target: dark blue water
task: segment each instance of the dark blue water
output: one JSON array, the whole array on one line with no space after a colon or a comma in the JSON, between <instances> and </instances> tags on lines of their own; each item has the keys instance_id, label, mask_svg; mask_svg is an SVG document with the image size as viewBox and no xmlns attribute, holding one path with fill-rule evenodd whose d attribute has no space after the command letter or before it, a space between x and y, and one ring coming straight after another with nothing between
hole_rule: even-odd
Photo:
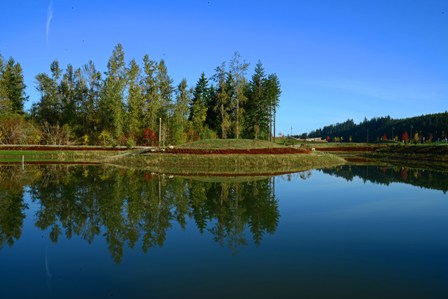
<instances>
[{"instance_id":1,"label":"dark blue water","mask_svg":"<svg viewBox=\"0 0 448 299\"><path fill-rule=\"evenodd\" d=\"M448 197L445 193L448 185L446 174L419 170L370 167L345 167L267 178L186 178L161 176L143 172L97 167L53 167L48 168L38 167L21 172L13 167L1 167L0 197L0 298L447 298L448 287Z\"/></svg>"}]
</instances>

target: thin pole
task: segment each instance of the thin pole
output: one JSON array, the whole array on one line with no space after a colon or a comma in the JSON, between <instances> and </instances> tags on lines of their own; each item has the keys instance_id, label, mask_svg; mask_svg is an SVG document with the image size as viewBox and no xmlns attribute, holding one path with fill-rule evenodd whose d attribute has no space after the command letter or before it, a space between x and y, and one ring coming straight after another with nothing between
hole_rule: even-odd
<instances>
[{"instance_id":1,"label":"thin pole","mask_svg":"<svg viewBox=\"0 0 448 299\"><path fill-rule=\"evenodd\" d=\"M274 105L274 144L276 141L276 108Z\"/></svg>"},{"instance_id":2,"label":"thin pole","mask_svg":"<svg viewBox=\"0 0 448 299\"><path fill-rule=\"evenodd\" d=\"M236 126L236 139L239 139L239 99L237 95L237 106L236 110L237 108L236 115L237 113Z\"/></svg>"},{"instance_id":3,"label":"thin pole","mask_svg":"<svg viewBox=\"0 0 448 299\"><path fill-rule=\"evenodd\" d=\"M159 147L161 146L162 134L162 120L163 119L159 118Z\"/></svg>"}]
</instances>

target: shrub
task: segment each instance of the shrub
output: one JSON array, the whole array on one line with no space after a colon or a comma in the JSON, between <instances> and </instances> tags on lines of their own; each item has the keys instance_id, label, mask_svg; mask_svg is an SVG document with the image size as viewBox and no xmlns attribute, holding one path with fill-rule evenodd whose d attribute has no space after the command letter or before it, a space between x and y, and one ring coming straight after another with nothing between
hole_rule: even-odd
<instances>
[{"instance_id":1,"label":"shrub","mask_svg":"<svg viewBox=\"0 0 448 299\"><path fill-rule=\"evenodd\" d=\"M98 137L99 139L100 144L104 146L111 145L115 144L114 143L114 141L109 131L105 130L103 130Z\"/></svg>"},{"instance_id":2,"label":"shrub","mask_svg":"<svg viewBox=\"0 0 448 299\"><path fill-rule=\"evenodd\" d=\"M61 127L58 125L51 125L46 121L45 120L42 124L42 141L44 144L55 145L66 145L71 143L72 136L72 132L70 127L67 123Z\"/></svg>"},{"instance_id":3,"label":"shrub","mask_svg":"<svg viewBox=\"0 0 448 299\"><path fill-rule=\"evenodd\" d=\"M38 128L36 128L32 122L28 121L21 115L16 114L12 114L0 118L0 144L38 144L41 140L42 134Z\"/></svg>"},{"instance_id":4,"label":"shrub","mask_svg":"<svg viewBox=\"0 0 448 299\"><path fill-rule=\"evenodd\" d=\"M131 137L129 137L126 141L126 147L130 149L131 148L135 146L135 142L133 138Z\"/></svg>"}]
</instances>

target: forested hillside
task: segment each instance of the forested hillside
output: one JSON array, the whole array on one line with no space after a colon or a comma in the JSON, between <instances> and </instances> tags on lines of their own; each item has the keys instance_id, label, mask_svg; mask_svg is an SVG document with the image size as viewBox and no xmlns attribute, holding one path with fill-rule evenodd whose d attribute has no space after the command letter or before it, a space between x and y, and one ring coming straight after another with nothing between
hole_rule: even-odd
<instances>
[{"instance_id":1,"label":"forested hillside","mask_svg":"<svg viewBox=\"0 0 448 299\"><path fill-rule=\"evenodd\" d=\"M30 111L24 111L24 104L27 99L21 65L11 58L6 61L0 55L0 144L67 144L134 145L179 144L189 141L210 138L245 138L270 139L275 132L275 114L279 105L281 90L279 79L276 74L266 74L260 60L256 65L252 76L248 79L249 64L236 53L229 62L224 62L215 69L215 73L208 77L202 73L194 86L189 86L185 79L175 85L168 73L167 65L164 60L156 61L145 55L141 64L134 59L126 61L123 47L120 43L114 48L105 72L97 69L92 61L78 68L69 64L63 70L56 59L49 67L49 73L43 72L36 75L36 87L41 97L34 103Z\"/></svg>"},{"instance_id":2,"label":"forested hillside","mask_svg":"<svg viewBox=\"0 0 448 299\"><path fill-rule=\"evenodd\" d=\"M362 123L356 124L350 119L342 123L338 123L334 125L330 125L303 135L303 137L307 137L311 138L322 137L328 141L345 142L367 142L386 141L391 140L404 142L423 143L441 141L446 141L448 134L448 112L431 114L402 119L394 119L388 116L386 117L373 118L370 120L365 119Z\"/></svg>"}]
</instances>

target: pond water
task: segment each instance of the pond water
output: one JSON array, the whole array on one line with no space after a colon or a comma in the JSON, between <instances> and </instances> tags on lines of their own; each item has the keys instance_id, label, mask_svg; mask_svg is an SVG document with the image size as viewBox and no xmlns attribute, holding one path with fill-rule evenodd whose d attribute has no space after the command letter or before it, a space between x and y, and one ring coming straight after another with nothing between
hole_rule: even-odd
<instances>
[{"instance_id":1,"label":"pond water","mask_svg":"<svg viewBox=\"0 0 448 299\"><path fill-rule=\"evenodd\" d=\"M26 166L24 170L17 166L0 166L0 280L1 298L447 298L448 287L448 174L400 167L347 166L272 177L172 177L145 172L98 166Z\"/></svg>"}]
</instances>

